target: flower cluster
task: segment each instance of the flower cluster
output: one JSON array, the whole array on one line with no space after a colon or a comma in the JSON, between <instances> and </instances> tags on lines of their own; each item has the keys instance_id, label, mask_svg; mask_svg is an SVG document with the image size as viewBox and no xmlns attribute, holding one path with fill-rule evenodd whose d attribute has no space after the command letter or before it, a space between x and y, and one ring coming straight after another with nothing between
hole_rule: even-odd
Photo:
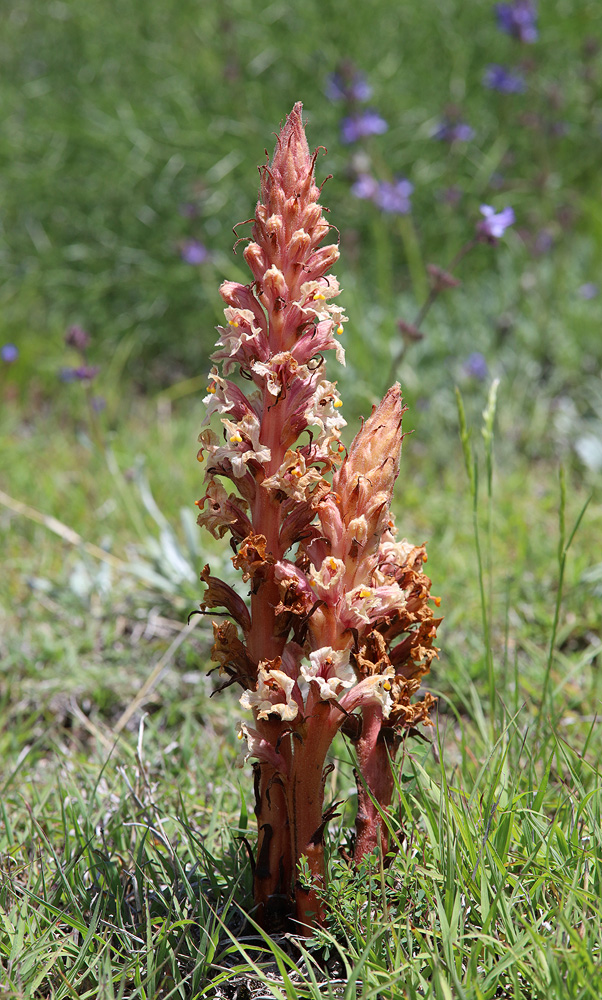
<instances>
[{"instance_id":1,"label":"flower cluster","mask_svg":"<svg viewBox=\"0 0 602 1000\"><path fill-rule=\"evenodd\" d=\"M501 30L523 43L530 44L534 43L538 38L537 19L537 13L535 5L531 0L514 0L514 3L499 3L495 5L495 13L498 25Z\"/></svg>"},{"instance_id":2,"label":"flower cluster","mask_svg":"<svg viewBox=\"0 0 602 1000\"><path fill-rule=\"evenodd\" d=\"M411 212L411 203L410 199L414 189L413 184L405 178L400 177L391 182L387 181L379 181L369 174L359 174L352 187L352 193L358 198L371 201L386 213L391 214L405 215Z\"/></svg>"},{"instance_id":3,"label":"flower cluster","mask_svg":"<svg viewBox=\"0 0 602 1000\"><path fill-rule=\"evenodd\" d=\"M519 72L506 69L504 66L497 64L490 64L486 69L483 78L483 84L486 88L496 90L504 94L521 93L525 92L525 83L524 76Z\"/></svg>"},{"instance_id":4,"label":"flower cluster","mask_svg":"<svg viewBox=\"0 0 602 1000\"><path fill-rule=\"evenodd\" d=\"M439 124L432 134L433 139L450 143L469 142L475 137L475 130L467 123L460 120L452 120L445 118Z\"/></svg>"},{"instance_id":5,"label":"flower cluster","mask_svg":"<svg viewBox=\"0 0 602 1000\"><path fill-rule=\"evenodd\" d=\"M87 351L91 342L90 334L78 324L74 324L67 329L64 338L65 345L73 349L80 356L80 363L74 366L62 367L59 371L59 379L64 383L81 382L89 384L96 378L100 370L98 366L90 365L87 360Z\"/></svg>"},{"instance_id":6,"label":"flower cluster","mask_svg":"<svg viewBox=\"0 0 602 1000\"><path fill-rule=\"evenodd\" d=\"M273 161L262 168L261 187L251 237L243 254L254 278L249 286L227 280L219 289L226 306L206 396L207 414L198 457L207 471L197 520L217 538L230 534L234 564L250 590L247 602L205 567L202 609L224 607L233 621L215 623L212 656L228 684L242 686L241 706L253 714L253 725L242 724L239 734L254 765L259 838L254 887L259 917L268 926L275 898L295 901L298 921L308 927L322 916L316 888L324 881L323 834L330 813L323 811L324 765L330 743L341 726L356 743L369 788L375 732L389 731L391 745L418 722L428 723L432 697L412 701L435 654L436 625L428 577L424 573L425 547L396 540L390 501L399 469L403 405L398 384L390 389L346 450L339 438L344 424L338 387L325 376L324 352L331 351L344 363L340 339L347 318L338 302L339 284L329 270L340 254L336 245L321 246L330 228L323 215L314 174L316 156L309 153L299 105L295 106L279 135ZM315 887L301 890L296 881L300 857L307 857ZM360 840L358 856L377 845L379 829ZM233 377L236 373L248 383L245 392ZM221 439L213 427L221 421Z\"/></svg>"},{"instance_id":7,"label":"flower cluster","mask_svg":"<svg viewBox=\"0 0 602 1000\"><path fill-rule=\"evenodd\" d=\"M357 106L369 100L372 94L372 89L364 77L350 61L345 61L327 79L325 91L328 98L334 102L345 102L347 113L340 121L341 140L344 144L351 145L371 136L380 135L388 130L388 124L377 111L371 108L361 108Z\"/></svg>"}]
</instances>

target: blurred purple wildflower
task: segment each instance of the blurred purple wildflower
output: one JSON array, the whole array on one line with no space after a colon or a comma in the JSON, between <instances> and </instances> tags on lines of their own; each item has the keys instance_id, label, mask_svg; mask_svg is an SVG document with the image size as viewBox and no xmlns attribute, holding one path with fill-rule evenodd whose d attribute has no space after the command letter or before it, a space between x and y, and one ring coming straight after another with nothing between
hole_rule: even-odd
<instances>
[{"instance_id":1,"label":"blurred purple wildflower","mask_svg":"<svg viewBox=\"0 0 602 1000\"><path fill-rule=\"evenodd\" d=\"M83 365L76 367L66 367L61 369L59 373L60 380L67 383L78 381L87 382L91 382L97 375L100 370L98 366Z\"/></svg>"},{"instance_id":2,"label":"blurred purple wildflower","mask_svg":"<svg viewBox=\"0 0 602 1000\"><path fill-rule=\"evenodd\" d=\"M586 300L590 300L598 296L599 292L599 287L595 283L591 282L587 282L578 288L578 295L582 298Z\"/></svg>"},{"instance_id":3,"label":"blurred purple wildflower","mask_svg":"<svg viewBox=\"0 0 602 1000\"><path fill-rule=\"evenodd\" d=\"M392 182L380 182L374 201L384 212L394 214L405 215L410 213L411 209L410 197L414 189L414 185L408 180L404 178L399 178Z\"/></svg>"},{"instance_id":4,"label":"blurred purple wildflower","mask_svg":"<svg viewBox=\"0 0 602 1000\"><path fill-rule=\"evenodd\" d=\"M463 192L461 188L455 185L452 185L444 189L439 194L440 200L445 204L452 206L456 206L461 200L463 196Z\"/></svg>"},{"instance_id":5,"label":"blurred purple wildflower","mask_svg":"<svg viewBox=\"0 0 602 1000\"><path fill-rule=\"evenodd\" d=\"M192 202L184 202L179 207L179 213L185 218L192 219L196 218L199 214L199 209L198 205Z\"/></svg>"},{"instance_id":6,"label":"blurred purple wildflower","mask_svg":"<svg viewBox=\"0 0 602 1000\"><path fill-rule=\"evenodd\" d=\"M525 89L525 81L522 74L509 70L498 64L490 64L486 69L482 82L485 87L507 94L514 93L522 93Z\"/></svg>"},{"instance_id":7,"label":"blurred purple wildflower","mask_svg":"<svg viewBox=\"0 0 602 1000\"><path fill-rule=\"evenodd\" d=\"M369 136L382 134L388 130L388 124L374 109L367 109L366 110L342 119L340 124L341 130L341 141L345 144L351 144Z\"/></svg>"},{"instance_id":8,"label":"blurred purple wildflower","mask_svg":"<svg viewBox=\"0 0 602 1000\"><path fill-rule=\"evenodd\" d=\"M509 207L504 208L501 212L496 213L494 208L488 205L480 205L480 212L485 218L477 224L477 235L487 241L494 242L503 236L505 230L515 222L515 215L513 209Z\"/></svg>"},{"instance_id":9,"label":"blurred purple wildflower","mask_svg":"<svg viewBox=\"0 0 602 1000\"><path fill-rule=\"evenodd\" d=\"M497 3L494 8L499 29L524 43L532 45L538 38L536 5L530 0L514 0L514 3Z\"/></svg>"},{"instance_id":10,"label":"blurred purple wildflower","mask_svg":"<svg viewBox=\"0 0 602 1000\"><path fill-rule=\"evenodd\" d=\"M489 369L485 358L481 352L472 352L469 356L463 367L464 373L468 376L483 382L487 378Z\"/></svg>"},{"instance_id":11,"label":"blurred purple wildflower","mask_svg":"<svg viewBox=\"0 0 602 1000\"><path fill-rule=\"evenodd\" d=\"M209 253L206 247L197 240L193 239L186 240L181 248L181 257L184 262L194 266L202 264L208 259Z\"/></svg>"},{"instance_id":12,"label":"blurred purple wildflower","mask_svg":"<svg viewBox=\"0 0 602 1000\"><path fill-rule=\"evenodd\" d=\"M378 194L379 188L379 183L371 174L361 173L357 178L351 188L351 193L357 198L369 200L374 200Z\"/></svg>"},{"instance_id":13,"label":"blurred purple wildflower","mask_svg":"<svg viewBox=\"0 0 602 1000\"><path fill-rule=\"evenodd\" d=\"M431 137L436 140L445 141L449 143L460 142L467 142L474 138L475 133L473 128L469 124L460 121L454 122L444 119L433 133Z\"/></svg>"},{"instance_id":14,"label":"blurred purple wildflower","mask_svg":"<svg viewBox=\"0 0 602 1000\"><path fill-rule=\"evenodd\" d=\"M80 326L78 325L71 325L68 329L65 335L65 343L79 351L84 351L89 345L91 339L89 333Z\"/></svg>"},{"instance_id":15,"label":"blurred purple wildflower","mask_svg":"<svg viewBox=\"0 0 602 1000\"><path fill-rule=\"evenodd\" d=\"M364 102L372 97L372 89L362 74L354 70L348 71L340 70L329 75L325 90L326 96L332 101Z\"/></svg>"},{"instance_id":16,"label":"blurred purple wildflower","mask_svg":"<svg viewBox=\"0 0 602 1000\"><path fill-rule=\"evenodd\" d=\"M544 228L537 232L532 242L532 250L534 254L539 255L547 253L553 248L554 242L554 238L552 232L548 229Z\"/></svg>"},{"instance_id":17,"label":"blurred purple wildflower","mask_svg":"<svg viewBox=\"0 0 602 1000\"><path fill-rule=\"evenodd\" d=\"M6 364L13 364L19 359L19 351L15 344L11 343L5 343L0 350L0 356L2 361Z\"/></svg>"},{"instance_id":18,"label":"blurred purple wildflower","mask_svg":"<svg viewBox=\"0 0 602 1000\"><path fill-rule=\"evenodd\" d=\"M91 398L90 403L92 410L96 413L100 413L106 409L106 399L101 396L95 396Z\"/></svg>"}]
</instances>

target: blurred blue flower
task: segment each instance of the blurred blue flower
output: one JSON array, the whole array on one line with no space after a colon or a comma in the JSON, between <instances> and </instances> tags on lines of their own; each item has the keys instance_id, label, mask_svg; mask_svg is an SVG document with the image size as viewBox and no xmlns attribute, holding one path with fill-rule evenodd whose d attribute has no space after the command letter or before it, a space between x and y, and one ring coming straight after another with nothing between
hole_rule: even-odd
<instances>
[{"instance_id":1,"label":"blurred blue flower","mask_svg":"<svg viewBox=\"0 0 602 1000\"><path fill-rule=\"evenodd\" d=\"M19 357L19 351L15 344L11 343L5 343L0 350L0 356L2 361L6 364L11 364L17 361Z\"/></svg>"},{"instance_id":2,"label":"blurred blue flower","mask_svg":"<svg viewBox=\"0 0 602 1000\"><path fill-rule=\"evenodd\" d=\"M184 217L190 219L196 218L199 214L199 209L198 205L192 202L184 202L179 207L179 213Z\"/></svg>"},{"instance_id":3,"label":"blurred blue flower","mask_svg":"<svg viewBox=\"0 0 602 1000\"><path fill-rule=\"evenodd\" d=\"M341 130L341 141L345 144L351 144L369 136L382 134L388 130L388 124L374 109L367 109L366 110L342 119L340 124Z\"/></svg>"},{"instance_id":4,"label":"blurred blue flower","mask_svg":"<svg viewBox=\"0 0 602 1000\"><path fill-rule=\"evenodd\" d=\"M408 180L404 178L399 178L392 182L382 182L379 184L378 191L374 199L375 203L386 213L405 215L410 213L411 209L410 197L414 189L414 185Z\"/></svg>"},{"instance_id":5,"label":"blurred blue flower","mask_svg":"<svg viewBox=\"0 0 602 1000\"><path fill-rule=\"evenodd\" d=\"M547 253L553 248L554 242L554 238L552 232L545 228L538 231L536 234L532 244L532 249L535 254L539 255Z\"/></svg>"},{"instance_id":6,"label":"blurred blue flower","mask_svg":"<svg viewBox=\"0 0 602 1000\"><path fill-rule=\"evenodd\" d=\"M68 383L76 381L89 382L95 378L100 370L98 366L83 365L76 367L66 367L61 369L59 373L59 377L61 381Z\"/></svg>"},{"instance_id":7,"label":"blurred blue flower","mask_svg":"<svg viewBox=\"0 0 602 1000\"><path fill-rule=\"evenodd\" d=\"M501 212L496 213L494 208L488 205L480 205L480 212L485 218L477 224L477 235L489 241L494 242L502 236L507 228L515 222L515 215L513 209L509 207L504 208Z\"/></svg>"},{"instance_id":8,"label":"blurred blue flower","mask_svg":"<svg viewBox=\"0 0 602 1000\"><path fill-rule=\"evenodd\" d=\"M351 189L351 193L357 198L369 200L374 200L378 194L379 188L379 183L371 174L359 174Z\"/></svg>"},{"instance_id":9,"label":"blurred blue flower","mask_svg":"<svg viewBox=\"0 0 602 1000\"><path fill-rule=\"evenodd\" d=\"M186 241L181 248L181 257L183 261L191 265L199 265L205 262L209 258L209 253L206 247L197 240L191 239Z\"/></svg>"},{"instance_id":10,"label":"blurred blue flower","mask_svg":"<svg viewBox=\"0 0 602 1000\"><path fill-rule=\"evenodd\" d=\"M590 300L598 296L599 292L599 287L595 283L591 282L587 282L578 288L578 295L582 298L586 300Z\"/></svg>"},{"instance_id":11,"label":"blurred blue flower","mask_svg":"<svg viewBox=\"0 0 602 1000\"><path fill-rule=\"evenodd\" d=\"M489 370L486 359L481 352L472 352L469 356L463 367L464 373L468 376L483 381L487 378Z\"/></svg>"},{"instance_id":12,"label":"blurred blue flower","mask_svg":"<svg viewBox=\"0 0 602 1000\"><path fill-rule=\"evenodd\" d=\"M442 202L450 206L457 206L463 196L463 192L461 188L456 185L452 185L447 188L442 190L439 194L439 196Z\"/></svg>"},{"instance_id":13,"label":"blurred blue flower","mask_svg":"<svg viewBox=\"0 0 602 1000\"><path fill-rule=\"evenodd\" d=\"M507 94L514 93L522 93L525 89L525 81L522 74L509 70L498 64L490 64L486 69L482 82L485 87Z\"/></svg>"},{"instance_id":14,"label":"blurred blue flower","mask_svg":"<svg viewBox=\"0 0 602 1000\"><path fill-rule=\"evenodd\" d=\"M441 122L439 126L432 134L433 139L444 141L451 143L458 142L469 142L475 135L474 129L469 124L460 121L456 122L451 122L445 119Z\"/></svg>"},{"instance_id":15,"label":"blurred blue flower","mask_svg":"<svg viewBox=\"0 0 602 1000\"><path fill-rule=\"evenodd\" d=\"M106 409L106 399L101 396L95 396L91 398L90 403L92 410L96 413L100 413Z\"/></svg>"},{"instance_id":16,"label":"blurred blue flower","mask_svg":"<svg viewBox=\"0 0 602 1000\"><path fill-rule=\"evenodd\" d=\"M536 5L530 0L514 0L514 3L496 3L495 12L498 26L501 30L522 42L528 44L534 43L538 38Z\"/></svg>"},{"instance_id":17,"label":"blurred blue flower","mask_svg":"<svg viewBox=\"0 0 602 1000\"><path fill-rule=\"evenodd\" d=\"M340 70L329 75L327 79L325 91L327 97L332 101L364 102L372 97L372 89L362 74L354 70L348 71Z\"/></svg>"}]
</instances>

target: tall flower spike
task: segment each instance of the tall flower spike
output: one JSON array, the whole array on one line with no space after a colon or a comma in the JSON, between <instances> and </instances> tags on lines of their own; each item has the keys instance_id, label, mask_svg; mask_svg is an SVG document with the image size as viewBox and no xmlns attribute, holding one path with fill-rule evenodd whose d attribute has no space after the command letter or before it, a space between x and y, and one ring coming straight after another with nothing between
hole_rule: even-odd
<instances>
[{"instance_id":1,"label":"tall flower spike","mask_svg":"<svg viewBox=\"0 0 602 1000\"><path fill-rule=\"evenodd\" d=\"M336 384L324 376L324 352L331 349L344 364L339 338L346 318L335 301L340 289L329 269L338 256L338 247L322 244L330 230L318 201L321 192L314 179L316 155L309 152L298 103L278 136L273 160L261 168L261 186L249 244L243 253L254 278L250 285L226 281L219 289L226 306L206 395L207 423L221 421L222 439L211 425L201 432L198 459L206 470L204 495L199 501L199 523L219 539L229 532L234 563L248 589L248 601L204 568L205 593L201 608L224 608L232 620L215 624L212 658L225 678L222 687L237 683L242 687L241 706L253 715L253 726L242 723L239 735L253 761L258 839L254 876L256 918L269 930L291 917L306 934L324 918L321 891L325 881L324 832L334 809L324 809L325 761L331 742L342 724L356 743L364 780L378 793L377 767L387 768L381 800L388 806L393 782L389 758L383 762L378 736L386 727L399 743L403 731L420 719L428 723L428 701L409 704L432 657L433 621L426 605L430 581L418 572L424 550L394 540L390 505L399 467L403 405L399 385L394 386L358 432L343 462L340 432L345 425ZM357 857L374 846L365 832L372 818L360 792ZM304 858L311 879L300 881L300 859ZM237 372L247 380L244 389L233 381Z\"/></svg>"}]
</instances>

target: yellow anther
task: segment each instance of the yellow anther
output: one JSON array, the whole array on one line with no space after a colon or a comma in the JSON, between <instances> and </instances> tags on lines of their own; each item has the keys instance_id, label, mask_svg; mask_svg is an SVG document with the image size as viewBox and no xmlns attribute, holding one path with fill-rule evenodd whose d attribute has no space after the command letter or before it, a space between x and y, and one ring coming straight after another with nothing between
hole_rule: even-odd
<instances>
[{"instance_id":1,"label":"yellow anther","mask_svg":"<svg viewBox=\"0 0 602 1000\"><path fill-rule=\"evenodd\" d=\"M317 293L314 297L315 300L325 300L326 296L322 293Z\"/></svg>"},{"instance_id":2,"label":"yellow anther","mask_svg":"<svg viewBox=\"0 0 602 1000\"><path fill-rule=\"evenodd\" d=\"M438 596L433 598L436 607L440 607L441 603L441 597Z\"/></svg>"},{"instance_id":3,"label":"yellow anther","mask_svg":"<svg viewBox=\"0 0 602 1000\"><path fill-rule=\"evenodd\" d=\"M235 320L229 320L228 323L231 326L235 328L237 328L239 325L237 321Z\"/></svg>"},{"instance_id":4,"label":"yellow anther","mask_svg":"<svg viewBox=\"0 0 602 1000\"><path fill-rule=\"evenodd\" d=\"M242 441L242 437L237 433L236 433L230 437L230 442L233 443L241 443Z\"/></svg>"},{"instance_id":5,"label":"yellow anther","mask_svg":"<svg viewBox=\"0 0 602 1000\"><path fill-rule=\"evenodd\" d=\"M216 390L215 384L211 384L207 386L207 392L211 394L215 394Z\"/></svg>"},{"instance_id":6,"label":"yellow anther","mask_svg":"<svg viewBox=\"0 0 602 1000\"><path fill-rule=\"evenodd\" d=\"M423 552L422 555L422 559L424 563L426 563L428 559L428 556L426 552Z\"/></svg>"},{"instance_id":7,"label":"yellow anther","mask_svg":"<svg viewBox=\"0 0 602 1000\"><path fill-rule=\"evenodd\" d=\"M203 460L203 451L201 448L197 454L197 460L198 462L202 462Z\"/></svg>"},{"instance_id":8,"label":"yellow anther","mask_svg":"<svg viewBox=\"0 0 602 1000\"><path fill-rule=\"evenodd\" d=\"M327 560L327 564L329 568L333 571L335 571L337 567L336 561L333 557L329 557Z\"/></svg>"},{"instance_id":9,"label":"yellow anther","mask_svg":"<svg viewBox=\"0 0 602 1000\"><path fill-rule=\"evenodd\" d=\"M242 740L244 737L244 733L241 731L240 730L237 734L237 738L238 740Z\"/></svg>"},{"instance_id":10,"label":"yellow anther","mask_svg":"<svg viewBox=\"0 0 602 1000\"><path fill-rule=\"evenodd\" d=\"M302 472L298 467L291 469L291 475L295 476L296 477L301 477L303 473Z\"/></svg>"},{"instance_id":11,"label":"yellow anther","mask_svg":"<svg viewBox=\"0 0 602 1000\"><path fill-rule=\"evenodd\" d=\"M194 500L194 505L198 507L202 506L201 505L201 501L200 500L196 500L195 502Z\"/></svg>"},{"instance_id":12,"label":"yellow anther","mask_svg":"<svg viewBox=\"0 0 602 1000\"><path fill-rule=\"evenodd\" d=\"M338 335L342 335L344 331L344 330L342 325L338 325L336 332Z\"/></svg>"},{"instance_id":13,"label":"yellow anther","mask_svg":"<svg viewBox=\"0 0 602 1000\"><path fill-rule=\"evenodd\" d=\"M338 451L339 453L343 453L345 450L345 446L341 443L339 443L338 447Z\"/></svg>"},{"instance_id":14,"label":"yellow anther","mask_svg":"<svg viewBox=\"0 0 602 1000\"><path fill-rule=\"evenodd\" d=\"M335 408L339 408L342 407L343 403L341 399L335 399L334 403L333 404Z\"/></svg>"},{"instance_id":15,"label":"yellow anther","mask_svg":"<svg viewBox=\"0 0 602 1000\"><path fill-rule=\"evenodd\" d=\"M372 591L368 588L362 588L359 593L360 598L367 598L372 596Z\"/></svg>"},{"instance_id":16,"label":"yellow anther","mask_svg":"<svg viewBox=\"0 0 602 1000\"><path fill-rule=\"evenodd\" d=\"M310 586L314 588L317 586L317 581L313 579L310 582Z\"/></svg>"},{"instance_id":17,"label":"yellow anther","mask_svg":"<svg viewBox=\"0 0 602 1000\"><path fill-rule=\"evenodd\" d=\"M383 684L383 689L387 692L391 690L391 685L390 681L386 680Z\"/></svg>"}]
</instances>

